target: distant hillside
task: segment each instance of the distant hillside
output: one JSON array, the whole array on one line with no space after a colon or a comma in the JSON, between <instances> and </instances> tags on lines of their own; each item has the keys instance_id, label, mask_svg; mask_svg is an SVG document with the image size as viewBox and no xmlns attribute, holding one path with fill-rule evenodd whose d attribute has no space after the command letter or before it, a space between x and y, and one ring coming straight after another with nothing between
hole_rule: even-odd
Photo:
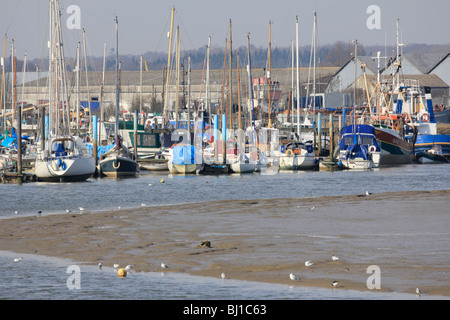
<instances>
[{"instance_id":1,"label":"distant hillside","mask_svg":"<svg viewBox=\"0 0 450 320\"><path fill-rule=\"evenodd\" d=\"M316 50L317 54L316 60L317 66L321 66L325 67L329 66L340 67L351 58L354 51L353 43L349 42L338 41L332 44L321 46ZM450 44L440 45L414 44L409 44L403 47L403 52L411 55L432 54L445 56L450 50ZM283 47L272 48L271 55L271 68L291 68L291 48ZM187 58L190 54L191 60L191 68L194 70L203 70L206 54L206 47L195 50L186 51L182 52L181 63L183 68L187 69ZM142 55L150 70L162 70L167 64L167 53L159 52L147 52ZM251 47L252 68L257 69L266 68L268 64L268 49L260 47ZM396 53L393 46L370 45L366 46L361 43L358 47L358 55L366 55L375 56L377 51L381 51L383 56L386 51L387 56L391 56ZM122 70L127 71L136 71L140 70L140 56L136 55L121 55L120 58ZM211 70L219 70L223 68L224 56L224 48L212 48L210 55L210 66ZM311 51L310 45L299 48L300 66L307 67L310 65ZM37 64L42 72L48 68L48 58L35 59L27 63L27 70L34 71ZM103 57L88 57L88 70L93 71L102 71L103 67ZM247 63L247 47L241 47L233 49L233 66L236 67L236 51L239 51L240 64L243 68ZM112 52L106 59L106 70L111 71L115 70L115 54ZM69 58L66 63L67 69L71 71L75 68L75 59ZM17 70L22 70L23 66L22 61L17 60ZM11 59L6 59L6 70L10 70L8 63ZM82 70L86 69L83 64Z\"/></svg>"}]
</instances>

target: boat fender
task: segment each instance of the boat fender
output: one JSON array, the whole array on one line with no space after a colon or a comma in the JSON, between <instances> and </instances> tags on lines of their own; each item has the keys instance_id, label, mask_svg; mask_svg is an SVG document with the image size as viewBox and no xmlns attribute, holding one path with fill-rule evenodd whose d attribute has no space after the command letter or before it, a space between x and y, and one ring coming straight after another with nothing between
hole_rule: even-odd
<instances>
[{"instance_id":1,"label":"boat fender","mask_svg":"<svg viewBox=\"0 0 450 320\"><path fill-rule=\"evenodd\" d=\"M427 122L429 120L429 116L428 113L424 113L423 115L422 113L421 119L423 122Z\"/></svg>"},{"instance_id":2,"label":"boat fender","mask_svg":"<svg viewBox=\"0 0 450 320\"><path fill-rule=\"evenodd\" d=\"M58 159L57 164L58 167L61 167L62 163L62 160L60 159Z\"/></svg>"},{"instance_id":3,"label":"boat fender","mask_svg":"<svg viewBox=\"0 0 450 320\"><path fill-rule=\"evenodd\" d=\"M114 161L112 164L113 168L117 170L120 166L120 162L118 161L117 161L117 166L116 166Z\"/></svg>"},{"instance_id":4,"label":"boat fender","mask_svg":"<svg viewBox=\"0 0 450 320\"><path fill-rule=\"evenodd\" d=\"M293 150L292 149L288 149L286 152L287 157L288 156L292 156L293 154Z\"/></svg>"},{"instance_id":5,"label":"boat fender","mask_svg":"<svg viewBox=\"0 0 450 320\"><path fill-rule=\"evenodd\" d=\"M62 164L61 168L65 171L67 168L66 163L64 162L62 162Z\"/></svg>"},{"instance_id":6,"label":"boat fender","mask_svg":"<svg viewBox=\"0 0 450 320\"><path fill-rule=\"evenodd\" d=\"M372 146L369 146L368 150L370 153L374 153L376 151L376 147L374 145L370 145Z\"/></svg>"}]
</instances>

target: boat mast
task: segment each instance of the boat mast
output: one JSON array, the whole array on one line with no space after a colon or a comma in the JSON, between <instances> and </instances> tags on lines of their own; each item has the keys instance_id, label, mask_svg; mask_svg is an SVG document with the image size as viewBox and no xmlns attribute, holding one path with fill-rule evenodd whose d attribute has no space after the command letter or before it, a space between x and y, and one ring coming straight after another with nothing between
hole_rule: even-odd
<instances>
[{"instance_id":1,"label":"boat mast","mask_svg":"<svg viewBox=\"0 0 450 320\"><path fill-rule=\"evenodd\" d=\"M229 21L229 119L228 121L230 130L232 127L232 121L233 105L232 98L233 100L232 80L232 31L231 18Z\"/></svg>"},{"instance_id":2,"label":"boat mast","mask_svg":"<svg viewBox=\"0 0 450 320\"><path fill-rule=\"evenodd\" d=\"M143 81L143 56L141 53L140 58L140 94L139 111L140 115L142 115L142 111L143 93L142 83ZM139 122L139 118L138 116L138 120Z\"/></svg>"},{"instance_id":3,"label":"boat mast","mask_svg":"<svg viewBox=\"0 0 450 320\"><path fill-rule=\"evenodd\" d=\"M178 129L178 120L179 96L180 76L180 47L179 30L179 26L177 26L176 35L176 85L175 106L175 129Z\"/></svg>"},{"instance_id":4,"label":"boat mast","mask_svg":"<svg viewBox=\"0 0 450 320\"><path fill-rule=\"evenodd\" d=\"M115 136L116 150L120 149L119 148L118 137L118 118L119 98L119 87L118 89L119 81L118 76L119 72L118 43L118 20L117 15L115 19L116 29L116 86L115 90L116 90L115 111Z\"/></svg>"},{"instance_id":5,"label":"boat mast","mask_svg":"<svg viewBox=\"0 0 450 320\"><path fill-rule=\"evenodd\" d=\"M268 52L269 60L269 68L267 76L269 92L268 97L268 128L271 128L272 126L271 115L271 22L269 19L269 46L268 44L269 50L269 54Z\"/></svg>"},{"instance_id":6,"label":"boat mast","mask_svg":"<svg viewBox=\"0 0 450 320\"><path fill-rule=\"evenodd\" d=\"M191 113L190 107L191 99L190 101L191 93L191 58L189 54L188 59L188 91L187 108L187 112L188 112L187 116L187 120L188 140L188 144L191 144L191 117L190 113Z\"/></svg>"},{"instance_id":7,"label":"boat mast","mask_svg":"<svg viewBox=\"0 0 450 320\"><path fill-rule=\"evenodd\" d=\"M239 50L236 51L237 61L238 80L238 128L241 129L242 129L241 118L241 105L240 86L240 73L239 54Z\"/></svg>"},{"instance_id":8,"label":"boat mast","mask_svg":"<svg viewBox=\"0 0 450 320\"><path fill-rule=\"evenodd\" d=\"M85 71L86 83L87 93L88 107L89 117L91 117L91 113L90 94L88 80L88 69L87 60L86 41L85 31L84 29L82 30L83 34L83 41L84 53L85 67Z\"/></svg>"},{"instance_id":9,"label":"boat mast","mask_svg":"<svg viewBox=\"0 0 450 320\"><path fill-rule=\"evenodd\" d=\"M164 104L163 111L164 117L167 117L167 103L168 89L170 70L171 57L172 45L173 30L174 18L174 13L175 7L172 7L171 14L171 24L169 38L170 36L169 45L168 57L167 68L166 82L165 86L166 86L164 98Z\"/></svg>"},{"instance_id":10,"label":"boat mast","mask_svg":"<svg viewBox=\"0 0 450 320\"><path fill-rule=\"evenodd\" d=\"M100 102L100 120L102 124L104 121L103 102L103 96L105 75L106 51L106 43L104 43L104 48L103 63L103 67L101 83L101 87Z\"/></svg>"},{"instance_id":11,"label":"boat mast","mask_svg":"<svg viewBox=\"0 0 450 320\"><path fill-rule=\"evenodd\" d=\"M297 90L297 129L298 141L301 141L300 134L301 136L300 117L300 89L299 68L299 54L298 39L298 16L296 16L296 70Z\"/></svg>"},{"instance_id":12,"label":"boat mast","mask_svg":"<svg viewBox=\"0 0 450 320\"><path fill-rule=\"evenodd\" d=\"M317 29L316 31L317 25L317 14L318 13L314 12L314 16L313 35L313 124L315 121L315 115L316 89L316 45Z\"/></svg>"},{"instance_id":13,"label":"boat mast","mask_svg":"<svg viewBox=\"0 0 450 320\"><path fill-rule=\"evenodd\" d=\"M253 129L255 126L255 116L254 111L253 92L252 83L251 64L250 45L250 33L248 33L248 44L247 42L248 48L248 66L247 68L249 76L249 106L251 106L252 118L252 122Z\"/></svg>"},{"instance_id":14,"label":"boat mast","mask_svg":"<svg viewBox=\"0 0 450 320\"><path fill-rule=\"evenodd\" d=\"M209 35L208 39L207 50L207 66L206 85L206 104L205 109L208 110L208 118L209 126L211 127L212 120L211 109L210 101L209 96L209 91L210 71L210 61L209 63L210 57L211 38Z\"/></svg>"},{"instance_id":15,"label":"boat mast","mask_svg":"<svg viewBox=\"0 0 450 320\"><path fill-rule=\"evenodd\" d=\"M355 45L355 50L354 57L355 61L354 64L355 70L353 94L353 128L354 144L356 144L356 119L356 95L357 75L357 47L358 41L356 40L354 41Z\"/></svg>"},{"instance_id":16,"label":"boat mast","mask_svg":"<svg viewBox=\"0 0 450 320\"><path fill-rule=\"evenodd\" d=\"M2 69L2 76L1 91L0 96L1 96L0 100L2 105L3 114L2 123L2 131L3 133L6 129L6 95L4 92L4 88L6 92L5 79L5 62L6 46L7 36L5 33L4 41L4 45L3 56L1 61Z\"/></svg>"},{"instance_id":17,"label":"boat mast","mask_svg":"<svg viewBox=\"0 0 450 320\"><path fill-rule=\"evenodd\" d=\"M79 118L80 110L80 95L79 91L80 73L80 44L78 41L77 48L77 57L76 76L76 128L77 134L79 137L80 133L80 116Z\"/></svg>"}]
</instances>

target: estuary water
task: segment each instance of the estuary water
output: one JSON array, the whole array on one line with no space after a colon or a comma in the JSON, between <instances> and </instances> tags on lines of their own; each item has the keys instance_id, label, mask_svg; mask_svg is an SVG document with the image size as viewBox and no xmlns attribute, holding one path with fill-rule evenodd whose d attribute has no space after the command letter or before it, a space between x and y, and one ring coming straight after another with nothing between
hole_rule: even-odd
<instances>
[{"instance_id":1,"label":"estuary water","mask_svg":"<svg viewBox=\"0 0 450 320\"><path fill-rule=\"evenodd\" d=\"M208 175L171 175L166 172L156 172L142 171L138 177L117 180L108 178L96 179L91 178L84 182L72 183L47 183L41 182L18 184L0 184L0 218L14 217L16 214L23 215L53 214L64 213L68 210L75 212L81 207L87 211L91 211L138 207L144 204L148 206L172 204L180 204L219 200L229 200L314 197L327 196L365 194L366 190L372 193L410 191L450 190L450 164L424 164L420 165L408 165L384 168L368 171L305 171L289 172L283 171L273 174L252 173L239 175L235 174L214 176Z\"/></svg>"},{"instance_id":2,"label":"estuary water","mask_svg":"<svg viewBox=\"0 0 450 320\"><path fill-rule=\"evenodd\" d=\"M163 206L167 204L187 205L191 203L218 200L226 200L317 197L343 195L365 194L366 190L372 193L410 191L450 190L450 164L424 165L399 166L368 171L353 171L279 172L275 174L264 174L258 173L238 175L206 176L202 175L184 176L173 176L165 172L141 172L138 178L120 179L92 179L79 183L48 183L0 184L0 220L22 216L64 214L67 210L78 212L82 206L87 213L112 209L140 207L143 203L147 206ZM151 272L131 273L125 278L118 278L116 269L104 266L100 271L96 266L83 265L83 261L77 261L0 251L0 261L3 273L0 283L0 299L35 300L53 299L60 300L114 300L118 299L147 300L240 300L355 299L449 299L441 296L418 296L406 293L361 291L312 288L226 279L193 276L184 274ZM69 281L73 275L68 268L74 265L79 268L78 288L74 288ZM18 255L24 258L18 262L13 261ZM238 215L235 223L239 223Z\"/></svg>"}]
</instances>

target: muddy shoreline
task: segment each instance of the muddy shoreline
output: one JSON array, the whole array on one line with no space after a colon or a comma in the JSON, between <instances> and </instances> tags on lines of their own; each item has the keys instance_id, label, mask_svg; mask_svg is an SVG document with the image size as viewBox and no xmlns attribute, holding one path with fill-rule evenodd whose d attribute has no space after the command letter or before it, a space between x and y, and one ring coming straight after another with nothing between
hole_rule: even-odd
<instances>
[{"instance_id":1,"label":"muddy shoreline","mask_svg":"<svg viewBox=\"0 0 450 320\"><path fill-rule=\"evenodd\" d=\"M381 291L389 291L414 293L417 286L426 294L450 296L450 259L448 253L450 237L440 226L448 226L450 219L447 213L450 191L379 193L370 195L336 196L314 198L217 201L181 205L149 206L123 210L70 212L66 214L29 217L18 217L0 220L0 250L65 258L83 263L96 265L100 262L105 266L135 264L135 271L161 271L161 261L170 266L164 272L178 272L204 276L220 277L222 271L229 278L272 283L331 288L332 281L339 280L338 289L367 290L368 265L379 265L381 269ZM288 278L291 272L299 276L299 280L293 281ZM305 260L313 260L314 266L305 266ZM331 261L332 254L339 256L339 261ZM210 245L201 245L203 241L209 241ZM431 208L431 213L422 212ZM406 256L404 251L412 253Z\"/></svg>"}]
</instances>

